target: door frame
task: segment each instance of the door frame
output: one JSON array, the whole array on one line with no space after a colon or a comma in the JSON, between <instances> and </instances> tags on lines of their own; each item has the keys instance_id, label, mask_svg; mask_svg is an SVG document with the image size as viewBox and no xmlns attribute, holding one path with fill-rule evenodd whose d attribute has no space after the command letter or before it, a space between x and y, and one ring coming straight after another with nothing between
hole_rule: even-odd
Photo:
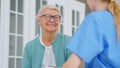
<instances>
[{"instance_id":1,"label":"door frame","mask_svg":"<svg viewBox=\"0 0 120 68\"><path fill-rule=\"evenodd\" d=\"M8 63L9 65L8 59L9 61L8 57L9 59L9 33L10 19L10 0L1 0L1 19L0 23L1 21L0 25L1 23L0 28L0 32L1 30L0 37L0 68L8 68ZM35 22L35 18L34 13L35 15L34 10L35 12L34 8L35 10L34 5L33 7L35 1L33 0L23 0L24 2L24 18L23 23L24 21L23 29L24 27L23 32L23 36L24 34L23 39L23 49L26 43L27 42L28 42L31 38L32 40L35 35L34 30L35 32L35 28L34 24L35 26L34 20Z\"/></svg>"},{"instance_id":2,"label":"door frame","mask_svg":"<svg viewBox=\"0 0 120 68\"><path fill-rule=\"evenodd\" d=\"M10 4L9 0L1 0L1 46L0 51L1 49L1 56L0 54L1 58L1 62L0 60L1 68L8 68L8 62L7 64L8 60L8 48L9 38L8 40L9 36L9 14L10 16L9 11L10 11L9 8L10 10L9 4L10 6L9 2Z\"/></svg>"}]
</instances>

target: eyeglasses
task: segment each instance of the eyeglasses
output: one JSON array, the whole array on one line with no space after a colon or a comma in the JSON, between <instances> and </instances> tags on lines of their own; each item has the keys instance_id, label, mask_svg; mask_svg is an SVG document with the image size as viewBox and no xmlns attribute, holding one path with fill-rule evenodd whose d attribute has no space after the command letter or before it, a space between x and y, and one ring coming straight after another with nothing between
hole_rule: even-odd
<instances>
[{"instance_id":1,"label":"eyeglasses","mask_svg":"<svg viewBox=\"0 0 120 68\"><path fill-rule=\"evenodd\" d=\"M44 14L39 17L45 17L46 20L51 20L52 18L56 21L58 21L62 18L61 17L60 15L52 15L48 14Z\"/></svg>"}]
</instances>

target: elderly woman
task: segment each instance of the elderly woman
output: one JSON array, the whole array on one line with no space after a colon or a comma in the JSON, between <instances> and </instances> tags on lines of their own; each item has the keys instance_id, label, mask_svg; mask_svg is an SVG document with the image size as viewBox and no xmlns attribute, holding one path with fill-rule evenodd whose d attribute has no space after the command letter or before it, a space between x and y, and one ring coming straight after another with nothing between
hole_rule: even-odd
<instances>
[{"instance_id":1,"label":"elderly woman","mask_svg":"<svg viewBox=\"0 0 120 68\"><path fill-rule=\"evenodd\" d=\"M58 28L60 24L62 17L61 19L61 14L59 10L59 9L54 6L48 5L50 6L46 6L41 9L40 10L37 17L38 24L42 27L42 35L39 36L32 40L33 41L28 42L26 46L25 46L23 58L22 64L22 68L43 68L54 67L58 66L56 67L61 67L65 62L67 60L71 53L67 50L65 45L66 45L70 38L69 36L62 34L57 33Z\"/></svg>"}]
</instances>

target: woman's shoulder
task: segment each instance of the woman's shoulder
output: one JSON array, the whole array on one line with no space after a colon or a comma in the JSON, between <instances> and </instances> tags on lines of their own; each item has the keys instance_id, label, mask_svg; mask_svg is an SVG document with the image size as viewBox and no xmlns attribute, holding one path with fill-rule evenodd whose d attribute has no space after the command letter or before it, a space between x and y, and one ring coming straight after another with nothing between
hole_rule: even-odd
<instances>
[{"instance_id":1,"label":"woman's shoulder","mask_svg":"<svg viewBox=\"0 0 120 68\"><path fill-rule=\"evenodd\" d=\"M25 47L27 48L31 48L33 46L35 46L33 45L39 42L39 36L37 36L31 40L27 42Z\"/></svg>"},{"instance_id":2,"label":"woman's shoulder","mask_svg":"<svg viewBox=\"0 0 120 68\"><path fill-rule=\"evenodd\" d=\"M99 17L104 18L104 16L108 16L112 14L107 10L102 10L100 11L94 11L88 14L87 17L95 17L93 18Z\"/></svg>"},{"instance_id":3,"label":"woman's shoulder","mask_svg":"<svg viewBox=\"0 0 120 68\"><path fill-rule=\"evenodd\" d=\"M57 35L57 39L55 39L59 41L62 40L62 42L66 43L67 42L70 40L71 36L61 33L58 33Z\"/></svg>"},{"instance_id":4,"label":"woman's shoulder","mask_svg":"<svg viewBox=\"0 0 120 68\"><path fill-rule=\"evenodd\" d=\"M68 39L72 37L66 34L60 33L58 33L58 34L60 38L65 38L63 39L68 38Z\"/></svg>"},{"instance_id":5,"label":"woman's shoulder","mask_svg":"<svg viewBox=\"0 0 120 68\"><path fill-rule=\"evenodd\" d=\"M100 11L95 11L90 13L85 17L85 21L93 21L95 23L104 24L106 22L113 21L114 18L113 17L111 13L107 10L104 10Z\"/></svg>"}]
</instances>

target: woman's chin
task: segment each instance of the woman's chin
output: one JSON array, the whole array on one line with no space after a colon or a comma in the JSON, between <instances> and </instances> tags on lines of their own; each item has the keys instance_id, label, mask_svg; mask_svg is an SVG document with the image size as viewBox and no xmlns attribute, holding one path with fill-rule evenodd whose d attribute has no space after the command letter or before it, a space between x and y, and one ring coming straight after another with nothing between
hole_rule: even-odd
<instances>
[{"instance_id":1,"label":"woman's chin","mask_svg":"<svg viewBox=\"0 0 120 68\"><path fill-rule=\"evenodd\" d=\"M54 29L50 29L47 31L52 32L56 32L56 30Z\"/></svg>"}]
</instances>

